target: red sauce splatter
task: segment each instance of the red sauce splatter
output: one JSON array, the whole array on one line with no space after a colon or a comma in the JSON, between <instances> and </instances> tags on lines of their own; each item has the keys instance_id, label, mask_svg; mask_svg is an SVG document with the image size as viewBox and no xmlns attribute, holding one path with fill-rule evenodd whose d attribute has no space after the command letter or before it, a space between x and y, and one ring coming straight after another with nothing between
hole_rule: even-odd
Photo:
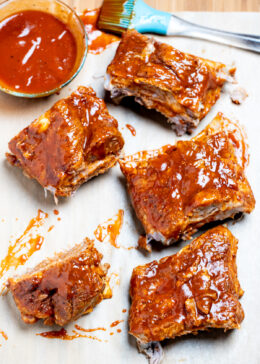
<instances>
[{"instance_id":1,"label":"red sauce splatter","mask_svg":"<svg viewBox=\"0 0 260 364\"><path fill-rule=\"evenodd\" d=\"M110 334L111 336L115 334L113 333L112 331Z\"/></svg>"},{"instance_id":2,"label":"red sauce splatter","mask_svg":"<svg viewBox=\"0 0 260 364\"><path fill-rule=\"evenodd\" d=\"M51 225L48 230L49 233L54 227L54 225Z\"/></svg>"},{"instance_id":3,"label":"red sauce splatter","mask_svg":"<svg viewBox=\"0 0 260 364\"><path fill-rule=\"evenodd\" d=\"M100 8L91 10L86 9L81 16L81 18L85 26L86 31L88 36L88 48L91 54L97 54L101 53L104 49L106 49L108 45L112 43L120 40L120 38L116 36L102 31L97 28L97 23L100 11Z\"/></svg>"},{"instance_id":4,"label":"red sauce splatter","mask_svg":"<svg viewBox=\"0 0 260 364\"><path fill-rule=\"evenodd\" d=\"M88 338L94 340L101 341L99 342L103 341L94 336L87 335L83 335L79 333L75 330L72 330L73 335L69 335L66 329L62 328L59 330L57 330L40 333L39 333L35 335L41 336L45 338L54 339L69 340L73 340L79 338Z\"/></svg>"},{"instance_id":5,"label":"red sauce splatter","mask_svg":"<svg viewBox=\"0 0 260 364\"><path fill-rule=\"evenodd\" d=\"M55 209L54 208L53 213L56 215L60 214L59 213L59 211Z\"/></svg>"},{"instance_id":6,"label":"red sauce splatter","mask_svg":"<svg viewBox=\"0 0 260 364\"><path fill-rule=\"evenodd\" d=\"M126 126L130 131L133 136L136 136L136 132L135 128L131 125L130 124L126 124Z\"/></svg>"},{"instance_id":7,"label":"red sauce splatter","mask_svg":"<svg viewBox=\"0 0 260 364\"><path fill-rule=\"evenodd\" d=\"M120 233L121 227L123 223L124 210L119 210L117 214L112 218L107 220L107 221L102 224L98 225L97 229L94 232L95 237L101 242L103 242L106 240L108 240L110 244L116 248L120 248L120 247L117 243L117 238Z\"/></svg>"},{"instance_id":8,"label":"red sauce splatter","mask_svg":"<svg viewBox=\"0 0 260 364\"><path fill-rule=\"evenodd\" d=\"M101 327L90 329L86 329L76 324L75 323L75 328L78 330L85 332L92 332L102 330L102 331L106 331L106 328Z\"/></svg>"},{"instance_id":9,"label":"red sauce splatter","mask_svg":"<svg viewBox=\"0 0 260 364\"><path fill-rule=\"evenodd\" d=\"M117 329L117 332L120 333L121 333L122 330L121 329Z\"/></svg>"},{"instance_id":10,"label":"red sauce splatter","mask_svg":"<svg viewBox=\"0 0 260 364\"><path fill-rule=\"evenodd\" d=\"M123 308L122 313L126 313L127 311L128 310L124 309Z\"/></svg>"},{"instance_id":11,"label":"red sauce splatter","mask_svg":"<svg viewBox=\"0 0 260 364\"><path fill-rule=\"evenodd\" d=\"M15 270L20 265L22 265L30 258L33 253L41 248L44 238L40 235L36 234L36 236L32 237L33 230L37 229L44 224L45 220L48 216L48 214L39 209L37 216L30 221L27 227L24 232L13 244L9 246L8 251L6 256L0 263L0 279L12 266Z\"/></svg>"},{"instance_id":12,"label":"red sauce splatter","mask_svg":"<svg viewBox=\"0 0 260 364\"><path fill-rule=\"evenodd\" d=\"M61 218L59 217L56 219L59 221L61 221Z\"/></svg>"},{"instance_id":13,"label":"red sauce splatter","mask_svg":"<svg viewBox=\"0 0 260 364\"><path fill-rule=\"evenodd\" d=\"M114 327L121 323L122 322L124 322L124 320L118 320L114 321L113 323L111 323L110 327Z\"/></svg>"}]
</instances>

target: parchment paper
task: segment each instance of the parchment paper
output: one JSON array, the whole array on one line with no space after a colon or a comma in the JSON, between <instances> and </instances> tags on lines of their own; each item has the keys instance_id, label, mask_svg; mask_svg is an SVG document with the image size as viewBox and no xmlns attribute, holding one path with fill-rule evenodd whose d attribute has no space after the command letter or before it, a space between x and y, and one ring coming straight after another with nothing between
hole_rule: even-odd
<instances>
[{"instance_id":1,"label":"parchment paper","mask_svg":"<svg viewBox=\"0 0 260 364\"><path fill-rule=\"evenodd\" d=\"M25 266L19 268L16 272L22 272L56 251L65 249L82 240L85 236L92 237L95 227L123 209L125 213L123 227L117 243L126 246L136 246L140 227L134 215L126 193L124 181L118 166L107 173L92 180L80 188L74 197L61 201L57 207L60 212L61 221L51 212L56 208L52 196L44 197L44 192L38 183L25 177L19 169L6 165L5 158L8 141L24 127L50 107L55 101L68 95L79 85L92 85L99 96L104 97L103 76L116 48L114 43L109 49L97 56L89 54L84 67L76 79L59 94L40 100L27 100L17 98L0 93L0 189L1 193L0 212L0 260L6 255L9 242L21 235L31 218L36 216L38 208L50 214L44 226L45 241L41 249L33 255ZM8 336L8 342L0 337L0 363L44 364L49 363L76 364L127 363L145 363L146 359L136 350L135 341L127 333L127 313L122 313L122 309L130 307L128 295L129 281L133 267L177 252L186 242L178 244L146 256L137 250L116 249L107 243L96 242L96 247L104 253L103 261L111 264L110 272L119 274L120 284L113 283L113 299L104 301L96 307L92 313L79 319L76 323L86 328L104 327L109 330L92 333L104 341L102 342L81 338L72 341L52 340L34 335L49 329L40 323L30 326L24 324L10 296L0 297L0 330L4 330ZM239 240L239 245L237 261L239 278L245 293L241 301L245 311L245 318L240 329L232 332L214 331L167 341L164 345L165 356L164 363L207 364L223 363L260 364L259 336L260 316L259 270L260 254L260 239L259 206L257 202L255 212L235 224L229 223L229 228ZM242 106L232 104L228 94L222 94L221 98L202 122L195 133L203 129L219 111L232 118L239 119L247 131L251 158L247 174L258 203L260 196L259 188L260 178L260 120L259 116L260 88L260 55L207 42L182 38L160 38L184 51L229 64L235 61L237 68L237 78L241 86L250 94ZM122 106L108 105L109 110L117 119L126 142L124 150L125 155L145 149L152 149L177 140L173 131L153 112L147 112L141 107L127 102ZM180 15L192 21L233 31L260 34L260 14L252 13L184 13ZM137 133L135 138L124 125L128 123L135 127ZM126 320L113 329L109 328L111 322L122 319ZM46 231L51 224L56 225L50 233ZM73 328L74 323L66 327L70 333ZM123 329L121 333L116 332L117 328ZM108 335L113 330L114 336Z\"/></svg>"}]
</instances>

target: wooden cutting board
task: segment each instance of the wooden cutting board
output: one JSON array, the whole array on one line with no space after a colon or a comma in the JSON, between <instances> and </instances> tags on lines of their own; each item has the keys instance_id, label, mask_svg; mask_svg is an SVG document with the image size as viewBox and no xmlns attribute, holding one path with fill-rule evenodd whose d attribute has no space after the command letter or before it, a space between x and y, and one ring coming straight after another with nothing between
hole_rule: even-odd
<instances>
[{"instance_id":1,"label":"wooden cutting board","mask_svg":"<svg viewBox=\"0 0 260 364\"><path fill-rule=\"evenodd\" d=\"M223 11L260 11L260 0L196 0L145 0L146 3L158 9L171 12L180 11L216 11L214 12ZM90 9L98 7L102 4L103 0L63 0L70 5L75 6L80 10L86 9L86 8Z\"/></svg>"}]
</instances>

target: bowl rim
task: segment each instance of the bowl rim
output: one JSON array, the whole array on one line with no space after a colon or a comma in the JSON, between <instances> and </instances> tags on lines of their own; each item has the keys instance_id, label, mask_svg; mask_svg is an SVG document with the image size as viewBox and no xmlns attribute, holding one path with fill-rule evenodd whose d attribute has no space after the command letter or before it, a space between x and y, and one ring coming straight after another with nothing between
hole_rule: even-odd
<instances>
[{"instance_id":1,"label":"bowl rim","mask_svg":"<svg viewBox=\"0 0 260 364\"><path fill-rule=\"evenodd\" d=\"M64 87L68 85L78 74L81 70L85 62L87 56L88 50L88 38L86 30L83 22L79 16L74 9L73 9L68 5L62 1L60 0L53 0L54 2L59 3L70 10L76 17L77 18L82 29L83 30L84 38L85 49L82 58L81 62L76 70L70 78L66 81L60 85L53 89L37 93L27 93L23 92L15 91L6 87L4 87L0 82L0 90L10 95L18 97L29 98L36 98L45 97L53 94L58 92ZM0 8L4 7L5 5L14 0L6 0L0 4ZM33 2L37 3L37 0Z\"/></svg>"}]
</instances>

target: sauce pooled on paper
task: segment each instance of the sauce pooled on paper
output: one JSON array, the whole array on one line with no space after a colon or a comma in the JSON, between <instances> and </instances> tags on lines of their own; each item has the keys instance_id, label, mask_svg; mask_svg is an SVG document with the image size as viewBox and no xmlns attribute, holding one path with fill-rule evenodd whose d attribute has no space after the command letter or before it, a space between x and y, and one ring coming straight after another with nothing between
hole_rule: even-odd
<instances>
[{"instance_id":1,"label":"sauce pooled on paper","mask_svg":"<svg viewBox=\"0 0 260 364\"><path fill-rule=\"evenodd\" d=\"M99 7L98 9L96 9L90 10L86 9L81 16L81 18L85 26L85 29L87 33L88 37L88 48L90 52L91 53L96 54L100 54L108 45L112 43L120 40L120 38L116 36L102 31L97 28L97 23L100 11Z\"/></svg>"}]
</instances>

